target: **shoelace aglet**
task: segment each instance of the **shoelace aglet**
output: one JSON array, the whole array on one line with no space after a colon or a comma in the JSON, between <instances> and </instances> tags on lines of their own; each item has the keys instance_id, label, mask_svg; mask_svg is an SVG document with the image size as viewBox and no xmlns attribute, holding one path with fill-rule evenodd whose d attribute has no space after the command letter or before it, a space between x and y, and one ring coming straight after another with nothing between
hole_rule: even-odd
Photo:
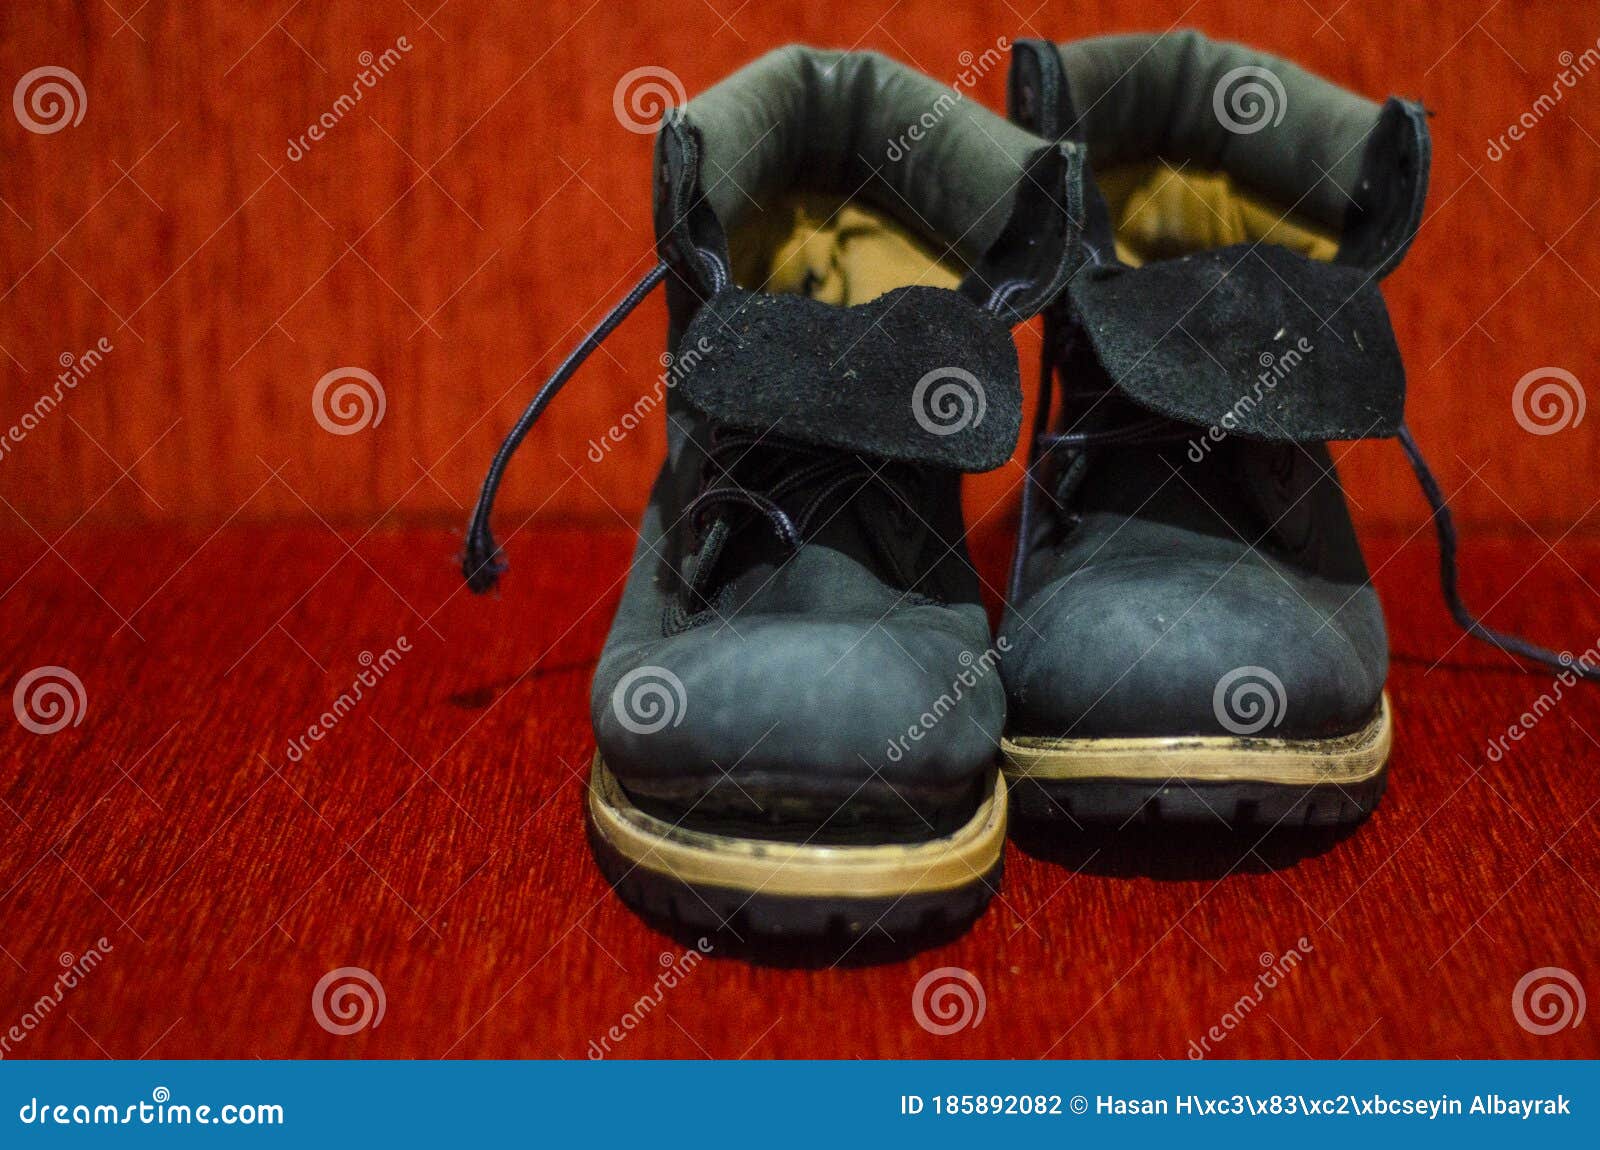
<instances>
[{"instance_id":1,"label":"shoelace aglet","mask_svg":"<svg viewBox=\"0 0 1600 1150\"><path fill-rule=\"evenodd\" d=\"M492 590L497 585L500 575L508 568L508 564L489 530L485 528L482 532L473 531L468 534L462 562L462 574L469 588L474 594L484 594Z\"/></svg>"}]
</instances>

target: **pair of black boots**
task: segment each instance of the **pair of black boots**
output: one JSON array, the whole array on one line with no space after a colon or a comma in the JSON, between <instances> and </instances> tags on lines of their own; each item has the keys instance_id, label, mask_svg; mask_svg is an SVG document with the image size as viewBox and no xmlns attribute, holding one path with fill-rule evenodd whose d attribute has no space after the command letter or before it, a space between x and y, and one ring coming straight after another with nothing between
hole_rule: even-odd
<instances>
[{"instance_id":1,"label":"pair of black boots","mask_svg":"<svg viewBox=\"0 0 1600 1150\"><path fill-rule=\"evenodd\" d=\"M1372 103L1278 59L1188 33L1014 47L1007 121L885 56L790 47L767 55L664 117L655 155L656 265L540 391L497 455L470 527L464 570L475 591L490 588L504 565L487 520L508 457L584 357L658 284L668 290L670 369L640 392L664 400L668 453L645 513L630 577L592 685L597 748L588 802L591 841L603 870L630 904L695 928L775 933L898 932L974 917L999 883L1007 812L1075 824L1152 819L1229 824L1333 825L1365 818L1384 788L1391 730L1384 623L1325 442L1400 436L1446 526L1442 502L1402 422L1404 372L1377 281L1397 265L1421 222L1430 155L1425 112L1411 101ZM960 476L1005 465L1018 443L1023 397L1011 327L1042 314L1046 336L1015 559L998 635L991 632L965 542Z\"/></svg>"}]
</instances>

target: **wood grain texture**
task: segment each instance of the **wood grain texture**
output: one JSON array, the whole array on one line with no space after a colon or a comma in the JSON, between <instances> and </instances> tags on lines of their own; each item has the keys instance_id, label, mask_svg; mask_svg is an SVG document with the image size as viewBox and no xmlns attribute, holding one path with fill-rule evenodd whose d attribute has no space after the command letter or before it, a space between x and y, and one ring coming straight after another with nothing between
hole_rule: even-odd
<instances>
[{"instance_id":1,"label":"wood grain texture","mask_svg":"<svg viewBox=\"0 0 1600 1150\"><path fill-rule=\"evenodd\" d=\"M582 829L583 775L591 750L587 686L633 542L629 533L534 525L516 533L503 598L471 599L450 565L457 542L445 531L345 533L313 527L71 532L54 550L13 523L0 536L0 657L7 693L27 668L60 664L80 676L88 699L81 723L46 737L0 722L0 1030L49 991L63 954L81 955L104 935L111 954L6 1056L585 1056L688 943L648 928L610 894L589 856ZM1511 992L1526 971L1556 965L1600 991L1593 946L1600 909L1600 691L1570 693L1498 762L1486 750L1551 685L1547 675L1518 673L1496 650L1458 640L1434 593L1432 545L1377 535L1367 541L1397 651L1390 686L1397 726L1392 789L1371 823L1346 837L1031 834L1009 843L1003 895L966 936L898 957L862 949L836 970L820 954L712 955L613 1049L615 1056L1181 1056L1251 988L1262 962L1306 941L1310 956L1212 1049L1216 1056L1600 1056L1600 1030L1593 1023L1537 1038L1514 1021ZM1600 635L1600 600L1587 585L1600 545L1524 539L1471 545L1467 591L1497 623L1579 651ZM969 970L984 988L987 1013L979 1026L940 1038L918 1027L910 1005L918 978L943 965ZM343 965L370 969L386 991L381 1025L343 1038L322 1030L310 1007L321 976ZM412 649L297 762L287 749L353 683L365 653L393 649L404 635ZM975 555L991 583L1005 566L1006 533L980 530ZM307 473L289 470L273 483L291 497Z\"/></svg>"},{"instance_id":2,"label":"wood grain texture","mask_svg":"<svg viewBox=\"0 0 1600 1150\"><path fill-rule=\"evenodd\" d=\"M79 355L104 336L115 350L0 466L0 494L32 523L258 520L307 517L300 500L262 479L259 460L297 462L307 501L329 520L366 525L381 515L458 520L498 439L534 385L649 259L649 138L620 128L611 99L621 75L643 64L670 69L692 95L767 48L793 40L882 49L948 81L1003 36L1070 37L1187 23L1294 57L1362 93L1420 96L1434 110L1435 162L1430 214L1409 260L1385 288L1411 372L1410 417L1469 523L1593 531L1589 487L1570 481L1600 463L1600 420L1545 438L1524 433L1511 417L1511 390L1528 371L1554 365L1584 376L1597 360L1600 251L1588 240L1600 191L1600 80L1585 75L1496 163L1485 150L1556 81L1563 53L1581 53L1596 40L1592 9L1558 0L1492 5L1473 0L1417 5L1351 0L1322 22L1308 4L1232 0L1050 1L1020 27L1018 8L1004 2L746 5L724 23L712 4L449 3L422 22L430 3L148 3L124 25L111 4L54 1L0 6L0 74L7 86L38 65L67 66L84 82L88 108L80 126L38 136L0 113L0 427L9 427L49 388L61 355ZM614 523L637 512L661 446L658 431L634 435L596 466L583 447L617 420L655 376L664 316L655 300L596 358L533 434L505 492L505 507ZM374 372L388 396L384 423L361 436L333 437L311 419L310 391L326 372L351 364ZM1350 455L1351 488L1372 522L1413 525L1421 508L1394 448L1376 444ZM404 35L413 48L298 161L287 149L358 77L361 52L380 53ZM971 487L974 517L1015 485L1015 465ZM975 99L1001 106L1004 69L993 67L972 88ZM1022 333L1026 361L1038 340Z\"/></svg>"}]
</instances>

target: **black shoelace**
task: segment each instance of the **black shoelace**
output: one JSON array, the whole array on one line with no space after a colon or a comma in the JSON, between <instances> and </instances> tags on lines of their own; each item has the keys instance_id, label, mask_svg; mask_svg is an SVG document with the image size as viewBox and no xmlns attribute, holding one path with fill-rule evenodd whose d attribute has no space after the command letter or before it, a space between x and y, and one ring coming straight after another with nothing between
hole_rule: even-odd
<instances>
[{"instance_id":1,"label":"black shoelace","mask_svg":"<svg viewBox=\"0 0 1600 1150\"><path fill-rule=\"evenodd\" d=\"M1055 450L1063 448L1077 457L1068 464L1072 479L1080 480L1089 455L1094 448L1120 446L1158 446L1191 437L1194 429L1153 415L1082 430L1053 433L1047 431L1058 361L1050 350L1064 347L1054 322L1047 317L1041 368L1039 403L1023 492L1018 547L1010 575L1009 595L1013 603L1020 601L1024 554L1038 513L1036 471ZM1431 510L1439 548L1441 596L1455 622L1469 635L1528 661L1590 681L1600 680L1600 669L1575 660L1571 653L1560 653L1488 626L1464 604L1459 587L1458 534L1445 495L1407 424L1402 423L1397 437ZM1065 395L1064 403L1077 399L1089 400L1091 407L1107 396L1105 390Z\"/></svg>"},{"instance_id":2,"label":"black shoelace","mask_svg":"<svg viewBox=\"0 0 1600 1150\"><path fill-rule=\"evenodd\" d=\"M707 603L706 585L732 529L730 516L743 512L767 520L787 550L795 550L837 498L875 481L891 484L900 473L902 465L874 463L850 452L712 425L698 492L684 513L699 542L682 575L689 595ZM665 277L668 267L662 262L651 269L598 324L537 391L494 455L468 526L461 572L475 593L491 591L507 565L489 527L492 508L509 461L543 411L582 364Z\"/></svg>"},{"instance_id":3,"label":"black shoelace","mask_svg":"<svg viewBox=\"0 0 1600 1150\"><path fill-rule=\"evenodd\" d=\"M706 477L703 488L687 510L692 522L717 506L738 506L762 515L790 548L796 548L825 505L852 483L867 483L878 473L866 461L847 453L782 441L765 444L763 450L797 463L792 469L777 468L762 494L733 479L730 469L762 442L762 437L719 429L708 458L722 478ZM543 411L597 347L666 278L668 265L659 262L628 292L543 383L494 454L468 526L461 571L470 588L478 594L492 589L507 566L489 527L492 507L509 461ZM1188 434L1158 416L1063 434L1047 432L1056 373L1049 349L1061 347L1053 323L1047 321L1041 368L1039 405L1022 498L1020 536L1010 580L1011 601L1020 599L1024 552L1037 512L1036 469L1058 447L1076 453L1081 463L1096 447L1162 444ZM1458 536L1446 498L1408 426L1402 423L1397 437L1431 510L1439 547L1441 596L1454 620L1469 635L1529 661L1591 681L1600 679L1600 669L1486 625L1465 605L1459 590ZM729 531L725 521L701 532L702 542L687 577L690 590L698 594ZM802 493L806 497L797 512L786 509L782 500Z\"/></svg>"},{"instance_id":4,"label":"black shoelace","mask_svg":"<svg viewBox=\"0 0 1600 1150\"><path fill-rule=\"evenodd\" d=\"M497 450L490 465L468 526L462 565L463 575L471 591L482 594L492 589L507 566L490 529L491 511L508 463L540 415L588 357L611 333L665 278L669 266L659 262L643 277L566 358L538 390Z\"/></svg>"}]
</instances>

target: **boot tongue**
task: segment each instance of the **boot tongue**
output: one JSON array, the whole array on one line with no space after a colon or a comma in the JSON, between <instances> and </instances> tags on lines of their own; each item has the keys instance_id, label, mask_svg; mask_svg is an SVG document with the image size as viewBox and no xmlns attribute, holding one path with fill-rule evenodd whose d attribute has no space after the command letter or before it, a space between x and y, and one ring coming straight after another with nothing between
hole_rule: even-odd
<instances>
[{"instance_id":1,"label":"boot tongue","mask_svg":"<svg viewBox=\"0 0 1600 1150\"><path fill-rule=\"evenodd\" d=\"M1227 247L1135 268L1094 267L1073 281L1068 293L1100 362L1120 392L1146 408L1183 422L1260 439L1304 442L1394 436L1403 418L1405 383L1403 365L1383 299L1372 276L1357 268L1316 262L1283 248L1265 244Z\"/></svg>"},{"instance_id":2,"label":"boot tongue","mask_svg":"<svg viewBox=\"0 0 1600 1150\"><path fill-rule=\"evenodd\" d=\"M953 291L924 287L899 288L859 306L842 308L797 295L766 295L730 286L702 306L680 340L675 374L684 400L708 417L737 429L888 459L968 472L988 471L1004 463L1015 449L1022 417L1017 354L1006 324Z\"/></svg>"}]
</instances>

